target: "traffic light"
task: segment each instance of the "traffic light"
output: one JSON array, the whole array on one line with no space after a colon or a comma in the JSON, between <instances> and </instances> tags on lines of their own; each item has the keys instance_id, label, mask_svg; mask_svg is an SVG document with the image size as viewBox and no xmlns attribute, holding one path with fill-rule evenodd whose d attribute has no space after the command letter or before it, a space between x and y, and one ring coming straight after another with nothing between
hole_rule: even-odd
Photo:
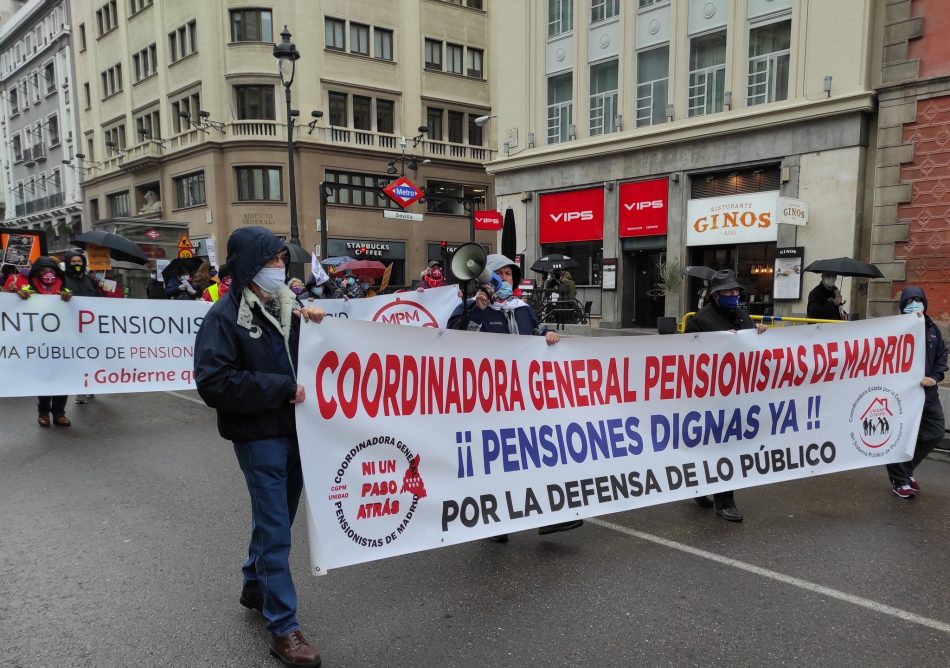
<instances>
[{"instance_id":1,"label":"traffic light","mask_svg":"<svg viewBox=\"0 0 950 668\"><path fill-rule=\"evenodd\" d=\"M440 246L440 253L442 257L447 257L449 253L448 252L448 242L446 241L441 241Z\"/></svg>"}]
</instances>

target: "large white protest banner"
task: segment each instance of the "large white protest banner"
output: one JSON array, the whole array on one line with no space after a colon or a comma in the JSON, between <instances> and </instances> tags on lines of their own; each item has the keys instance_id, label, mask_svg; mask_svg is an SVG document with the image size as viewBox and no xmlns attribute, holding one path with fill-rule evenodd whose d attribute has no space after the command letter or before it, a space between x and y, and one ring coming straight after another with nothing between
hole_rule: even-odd
<instances>
[{"instance_id":1,"label":"large white protest banner","mask_svg":"<svg viewBox=\"0 0 950 668\"><path fill-rule=\"evenodd\" d=\"M211 303L200 301L114 299L74 297L66 303L56 296L35 295L26 301L13 294L0 294L0 376L6 381L0 384L0 396L42 396L72 394L99 394L194 389L193 366L195 336ZM455 286L355 300L317 300L306 305L319 306L338 319L358 319L437 328L444 325L460 301Z\"/></svg>"},{"instance_id":2,"label":"large white protest banner","mask_svg":"<svg viewBox=\"0 0 950 668\"><path fill-rule=\"evenodd\" d=\"M914 448L924 394L919 384L924 368L923 320L912 315L852 323L700 335L568 339L547 347L544 338L390 327L382 335L380 324L332 321L304 325L300 349L300 377L308 380L306 401L297 408L298 434L311 521L311 557L314 572L555 523L757 485L906 460Z\"/></svg>"}]
</instances>

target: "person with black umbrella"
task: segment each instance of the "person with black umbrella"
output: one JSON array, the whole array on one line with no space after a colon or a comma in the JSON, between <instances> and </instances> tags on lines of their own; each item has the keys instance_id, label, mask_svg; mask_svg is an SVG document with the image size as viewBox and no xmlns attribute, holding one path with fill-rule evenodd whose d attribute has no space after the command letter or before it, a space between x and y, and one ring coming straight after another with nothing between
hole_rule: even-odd
<instances>
[{"instance_id":1,"label":"person with black umbrella","mask_svg":"<svg viewBox=\"0 0 950 668\"><path fill-rule=\"evenodd\" d=\"M829 272L823 272L821 276L821 281L809 292L806 317L815 319L838 320L846 320L843 314L843 308L844 300L836 284L837 275Z\"/></svg>"},{"instance_id":2,"label":"person with black umbrella","mask_svg":"<svg viewBox=\"0 0 950 668\"><path fill-rule=\"evenodd\" d=\"M741 290L745 289L738 280L733 270L723 270L715 273L710 282L710 302L686 322L685 333L697 333L754 329L760 334L769 328L764 325L756 325L744 310L739 307ZM739 522L743 521L743 516L736 506L733 491L714 493L712 501L706 496L696 498L696 502L702 507L715 507L717 515L728 521Z\"/></svg>"}]
</instances>

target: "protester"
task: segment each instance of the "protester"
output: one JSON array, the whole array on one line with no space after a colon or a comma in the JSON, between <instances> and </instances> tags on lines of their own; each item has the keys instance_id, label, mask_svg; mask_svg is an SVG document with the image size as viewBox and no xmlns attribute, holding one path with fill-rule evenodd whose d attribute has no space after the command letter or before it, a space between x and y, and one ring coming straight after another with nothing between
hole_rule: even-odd
<instances>
[{"instance_id":1,"label":"protester","mask_svg":"<svg viewBox=\"0 0 950 668\"><path fill-rule=\"evenodd\" d=\"M157 272L154 271L149 273L149 279L146 286L146 297L149 299L165 299L165 286L163 282L158 279Z\"/></svg>"},{"instance_id":2,"label":"protester","mask_svg":"<svg viewBox=\"0 0 950 668\"><path fill-rule=\"evenodd\" d=\"M110 269L105 274L105 280L103 281L102 296L112 298L125 298L125 293L118 272Z\"/></svg>"},{"instance_id":3,"label":"protester","mask_svg":"<svg viewBox=\"0 0 950 668\"><path fill-rule=\"evenodd\" d=\"M443 272L441 263L436 260L432 260L429 264L426 270L421 273L421 283L417 286L417 290L422 291L429 288L436 288L445 285L445 278Z\"/></svg>"},{"instance_id":4,"label":"protester","mask_svg":"<svg viewBox=\"0 0 950 668\"><path fill-rule=\"evenodd\" d=\"M343 277L340 283L340 291L342 295L350 299L361 298L366 296L363 288L350 269L345 269L343 273Z\"/></svg>"},{"instance_id":5,"label":"protester","mask_svg":"<svg viewBox=\"0 0 950 668\"><path fill-rule=\"evenodd\" d=\"M288 287L294 295L298 307L304 307L303 301L306 297L306 288L304 282L298 278L294 277L289 279L288 279L286 283Z\"/></svg>"},{"instance_id":6,"label":"protester","mask_svg":"<svg viewBox=\"0 0 950 668\"><path fill-rule=\"evenodd\" d=\"M231 283L231 276L230 271L226 264L222 264L217 271L217 282L213 282L202 292L202 300L212 302L217 302L219 298L225 295L229 291Z\"/></svg>"},{"instance_id":7,"label":"protester","mask_svg":"<svg viewBox=\"0 0 950 668\"><path fill-rule=\"evenodd\" d=\"M844 303L840 290L836 286L837 275L832 273L822 273L821 281L809 292L806 314L808 318L831 320L848 320L842 307Z\"/></svg>"},{"instance_id":8,"label":"protester","mask_svg":"<svg viewBox=\"0 0 950 668\"><path fill-rule=\"evenodd\" d=\"M183 267L179 270L177 279L170 280L166 286L165 293L167 298L175 300L194 300L198 298L199 293L195 288L191 280L191 276L189 271Z\"/></svg>"},{"instance_id":9,"label":"protester","mask_svg":"<svg viewBox=\"0 0 950 668\"><path fill-rule=\"evenodd\" d=\"M549 346L560 341L560 335L539 323L531 307L511 294L521 281L521 269L512 261L503 255L491 254L487 256L486 268L499 276L502 282L496 293L489 284L481 286L474 298L456 308L448 322L448 327L455 330L478 331L505 334L544 336ZM575 529L583 525L583 520L572 520L539 528L538 533L542 535ZM508 542L508 534L492 537L494 542Z\"/></svg>"},{"instance_id":10,"label":"protester","mask_svg":"<svg viewBox=\"0 0 950 668\"><path fill-rule=\"evenodd\" d=\"M734 271L728 269L717 272L710 282L710 301L699 311L686 322L685 333L694 333L756 329L760 334L767 330L767 326L754 324L746 312L739 307L740 290L746 289L739 282ZM736 506L733 491L715 493L711 501L708 496L696 497L696 502L702 507L715 507L717 515L728 521L739 522L743 521L743 516Z\"/></svg>"},{"instance_id":11,"label":"protester","mask_svg":"<svg viewBox=\"0 0 950 668\"><path fill-rule=\"evenodd\" d=\"M192 284L198 294L201 295L209 286L213 284L212 278L214 274L214 270L208 261L204 261L199 266L192 279Z\"/></svg>"},{"instance_id":12,"label":"protester","mask_svg":"<svg viewBox=\"0 0 950 668\"><path fill-rule=\"evenodd\" d=\"M927 298L923 288L910 286L903 289L900 296L899 307L902 313L923 315L925 322L925 374L919 383L924 389L925 397L916 444L913 457L905 462L885 465L894 493L902 498L911 499L921 490L914 476L915 469L943 439L945 434L945 422L937 386L943 379L948 369L948 351L938 327L927 314Z\"/></svg>"},{"instance_id":13,"label":"protester","mask_svg":"<svg viewBox=\"0 0 950 668\"><path fill-rule=\"evenodd\" d=\"M26 284L26 278L21 273L18 267L15 265L7 263L2 265L2 280L0 280L0 289L5 292L14 292L21 287Z\"/></svg>"},{"instance_id":14,"label":"protester","mask_svg":"<svg viewBox=\"0 0 950 668\"><path fill-rule=\"evenodd\" d=\"M65 267L64 285L74 296L85 297L102 297L101 284L87 272L87 265L85 256L81 253L75 252L71 252L63 254L63 260ZM74 400L76 404L84 404L95 395L87 394L77 394Z\"/></svg>"},{"instance_id":15,"label":"protester","mask_svg":"<svg viewBox=\"0 0 950 668\"><path fill-rule=\"evenodd\" d=\"M249 227L236 230L227 241L228 265L232 278L231 289L209 309L197 334L195 352L196 389L208 405L216 409L220 436L231 441L246 481L252 507L252 527L248 558L243 567L243 585L239 603L260 611L272 636L271 653L288 666L319 666L319 653L307 642L296 619L297 598L289 563L291 531L303 485L293 407L305 400L304 386L296 381L299 316L307 321L320 322L326 312L313 306L297 311L293 293L284 285L285 269L280 254L283 242L263 227Z\"/></svg>"},{"instance_id":16,"label":"protester","mask_svg":"<svg viewBox=\"0 0 950 668\"><path fill-rule=\"evenodd\" d=\"M57 261L50 257L39 257L33 264L30 270L27 284L20 287L16 290L16 294L24 299L29 299L33 293L48 295L59 295L63 301L70 301L72 293L64 284L64 276ZM65 416L65 408L68 396L64 395L38 397L38 424L44 428L50 427L50 411L53 416L52 422L58 426L67 427L71 426L71 421Z\"/></svg>"},{"instance_id":17,"label":"protester","mask_svg":"<svg viewBox=\"0 0 950 668\"><path fill-rule=\"evenodd\" d=\"M561 299L569 301L575 301L577 292L576 288L576 284L572 277L570 271L564 271L560 277L561 289Z\"/></svg>"}]
</instances>

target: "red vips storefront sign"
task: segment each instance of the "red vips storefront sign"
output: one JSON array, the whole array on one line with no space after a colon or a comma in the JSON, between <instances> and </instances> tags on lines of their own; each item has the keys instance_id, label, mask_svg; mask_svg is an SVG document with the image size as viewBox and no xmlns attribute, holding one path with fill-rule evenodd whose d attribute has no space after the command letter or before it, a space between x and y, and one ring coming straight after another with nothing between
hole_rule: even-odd
<instances>
[{"instance_id":1,"label":"red vips storefront sign","mask_svg":"<svg viewBox=\"0 0 950 668\"><path fill-rule=\"evenodd\" d=\"M502 214L496 210L476 210L474 224L476 230L493 231L500 231L503 227L503 221Z\"/></svg>"},{"instance_id":2,"label":"red vips storefront sign","mask_svg":"<svg viewBox=\"0 0 950 668\"><path fill-rule=\"evenodd\" d=\"M604 191L602 187L594 188L541 195L540 202L539 240L542 245L568 242L603 240L604 204Z\"/></svg>"},{"instance_id":3,"label":"red vips storefront sign","mask_svg":"<svg viewBox=\"0 0 950 668\"><path fill-rule=\"evenodd\" d=\"M667 234L668 212L668 180L664 178L646 181L629 182L621 184L619 190L619 238L661 235Z\"/></svg>"}]
</instances>

